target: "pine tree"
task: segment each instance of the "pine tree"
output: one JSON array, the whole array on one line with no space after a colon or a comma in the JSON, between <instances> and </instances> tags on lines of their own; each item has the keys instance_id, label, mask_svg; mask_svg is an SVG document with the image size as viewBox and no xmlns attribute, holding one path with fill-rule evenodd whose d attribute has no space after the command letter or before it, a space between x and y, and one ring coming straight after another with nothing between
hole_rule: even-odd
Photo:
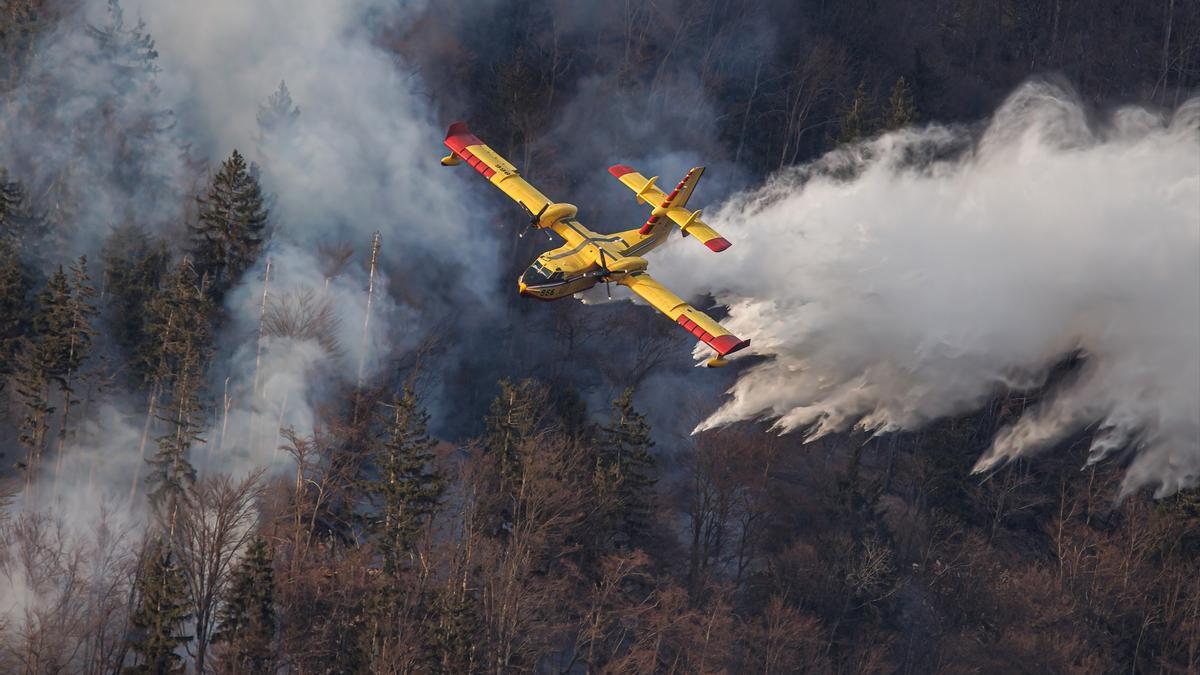
<instances>
[{"instance_id":1,"label":"pine tree","mask_svg":"<svg viewBox=\"0 0 1200 675\"><path fill-rule=\"evenodd\" d=\"M511 485L521 471L520 445L534 434L541 424L547 403L547 397L544 388L531 378L514 384L508 379L499 381L500 393L493 401L485 421L484 447L490 452L496 455L499 459L502 486Z\"/></svg>"},{"instance_id":2,"label":"pine tree","mask_svg":"<svg viewBox=\"0 0 1200 675\"><path fill-rule=\"evenodd\" d=\"M80 401L75 398L77 382L85 377L79 372L91 353L92 340L96 334L92 324L97 311L93 303L96 295L88 273L86 256L82 256L71 266L70 297L65 309L70 321L68 332L68 352L66 356L65 370L61 379L61 390L63 394L63 409L58 438L57 461L61 462L67 439L71 432L70 417L72 406ZM56 466L55 476L56 486L58 470Z\"/></svg>"},{"instance_id":3,"label":"pine tree","mask_svg":"<svg viewBox=\"0 0 1200 675\"><path fill-rule=\"evenodd\" d=\"M3 390L9 376L15 372L15 363L22 337L28 332L32 318L32 306L29 300L29 295L32 288L32 277L20 258L16 245L5 237L0 237L0 390Z\"/></svg>"},{"instance_id":4,"label":"pine tree","mask_svg":"<svg viewBox=\"0 0 1200 675\"><path fill-rule=\"evenodd\" d=\"M586 404L576 387L568 382L555 383L553 388L556 393L553 404L555 415L565 434L573 440L579 441L585 438L589 432L588 416Z\"/></svg>"},{"instance_id":5,"label":"pine tree","mask_svg":"<svg viewBox=\"0 0 1200 675\"><path fill-rule=\"evenodd\" d=\"M102 252L108 311L106 315L108 330L115 343L131 356L128 367L129 379L135 383L146 383L152 379L153 364L135 356L153 351L146 311L167 271L169 258L165 243L153 240L137 226L127 222L115 229L105 242Z\"/></svg>"},{"instance_id":6,"label":"pine tree","mask_svg":"<svg viewBox=\"0 0 1200 675\"><path fill-rule=\"evenodd\" d=\"M173 126L173 113L155 105L159 90L156 83L158 54L153 37L147 31L143 20L128 26L119 0L108 0L108 21L102 26L87 26L95 48L85 56L95 66L112 75L91 83L98 111L94 118L86 118L93 127L85 133L117 134L118 140L113 145L116 151L109 178L130 191L135 191L147 201L177 196L149 165L160 159L155 154L163 151L163 134ZM115 119L119 127L112 129Z\"/></svg>"},{"instance_id":7,"label":"pine tree","mask_svg":"<svg viewBox=\"0 0 1200 675\"><path fill-rule=\"evenodd\" d=\"M410 387L406 387L402 395L394 397L386 421L386 429L373 453L370 469L374 475L366 484L366 493L373 509L367 520L373 546L382 559L384 572L394 578L403 567L405 558L411 551L424 524L435 509L445 489L446 481L431 465L436 442L427 433L428 415L420 406L415 394Z\"/></svg>"},{"instance_id":8,"label":"pine tree","mask_svg":"<svg viewBox=\"0 0 1200 675\"><path fill-rule=\"evenodd\" d=\"M239 152L236 149L213 178L206 197L198 198L199 211L197 224L190 226L195 264L200 274L208 278L212 296L219 301L229 289L254 262L262 247L269 216L258 180Z\"/></svg>"},{"instance_id":9,"label":"pine tree","mask_svg":"<svg viewBox=\"0 0 1200 675\"><path fill-rule=\"evenodd\" d=\"M51 380L62 380L75 361L72 355L73 322L71 281L61 264L37 296L37 302L32 324L36 361Z\"/></svg>"},{"instance_id":10,"label":"pine tree","mask_svg":"<svg viewBox=\"0 0 1200 675\"><path fill-rule=\"evenodd\" d=\"M633 408L633 388L627 388L613 404L612 415L609 424L601 428L594 480L601 507L601 530L603 536L619 543L637 542L645 533L648 526L652 504L654 459L650 451L654 444L650 437L650 430L643 416Z\"/></svg>"},{"instance_id":11,"label":"pine tree","mask_svg":"<svg viewBox=\"0 0 1200 675\"><path fill-rule=\"evenodd\" d=\"M169 548L160 540L150 547L135 586L138 600L130 619L133 635L129 645L135 656L136 665L128 667L123 671L128 675L156 675L185 672L184 664L175 651L190 640L190 636L182 634L184 624L190 616L184 577Z\"/></svg>"},{"instance_id":12,"label":"pine tree","mask_svg":"<svg viewBox=\"0 0 1200 675\"><path fill-rule=\"evenodd\" d=\"M96 334L93 323L98 311L94 304L97 292L92 285L88 269L86 256L81 256L72 265L70 271L70 299L67 309L70 320L69 339L69 353L66 361L67 377L79 370L91 353L92 341Z\"/></svg>"},{"instance_id":13,"label":"pine tree","mask_svg":"<svg viewBox=\"0 0 1200 675\"><path fill-rule=\"evenodd\" d=\"M277 90L269 97L266 105L260 105L256 118L258 126L259 136L260 154L263 153L262 146L271 144L275 139L288 130L294 125L300 114L299 108L295 105L285 82L281 81Z\"/></svg>"},{"instance_id":14,"label":"pine tree","mask_svg":"<svg viewBox=\"0 0 1200 675\"><path fill-rule=\"evenodd\" d=\"M36 472L43 451L51 417L55 410L51 397L53 383L63 384L72 361L71 346L71 283L60 265L37 296L36 308L32 317L31 336L19 342L15 380L17 397L25 410L20 427L19 442L26 448L26 459L23 464L27 486Z\"/></svg>"},{"instance_id":15,"label":"pine tree","mask_svg":"<svg viewBox=\"0 0 1200 675\"><path fill-rule=\"evenodd\" d=\"M201 441L205 423L201 398L204 373L210 347L208 321L211 305L189 261L185 258L174 270L149 308L152 351L146 358L153 367L156 388L168 394L159 407L156 417L166 425L166 432L157 439L158 452L148 461L152 468L147 480L152 505L161 509L163 514L172 517L184 492L195 480L195 470L188 458L191 447Z\"/></svg>"},{"instance_id":16,"label":"pine tree","mask_svg":"<svg viewBox=\"0 0 1200 675\"><path fill-rule=\"evenodd\" d=\"M426 660L425 665L429 672L451 674L477 671L476 654L482 623L472 597L455 589L444 589L435 594L425 623L423 644Z\"/></svg>"},{"instance_id":17,"label":"pine tree","mask_svg":"<svg viewBox=\"0 0 1200 675\"><path fill-rule=\"evenodd\" d=\"M892 88L884 114L883 124L885 129L894 130L909 126L917 121L917 113L911 89L905 77L900 76Z\"/></svg>"},{"instance_id":18,"label":"pine tree","mask_svg":"<svg viewBox=\"0 0 1200 675\"><path fill-rule=\"evenodd\" d=\"M8 180L8 174L4 169L0 169L0 244L8 243L15 249L19 248L25 235L23 226L28 219L26 204L27 196L25 189L19 182Z\"/></svg>"},{"instance_id":19,"label":"pine tree","mask_svg":"<svg viewBox=\"0 0 1200 675\"><path fill-rule=\"evenodd\" d=\"M190 353L183 356L170 376L173 384L170 390L169 400L162 405L158 419L166 424L166 432L157 439L158 449L154 457L148 460L152 468L147 480L151 504L172 522L188 488L196 481L196 471L189 458L191 448L202 441L205 422L200 395L203 375L199 354Z\"/></svg>"},{"instance_id":20,"label":"pine tree","mask_svg":"<svg viewBox=\"0 0 1200 675\"><path fill-rule=\"evenodd\" d=\"M32 306L28 297L33 287L33 276L23 260L22 250L31 236L26 227L28 222L25 190L19 183L10 181L5 170L0 168L0 391L7 385L7 376L13 375L21 337L28 332L32 318Z\"/></svg>"},{"instance_id":21,"label":"pine tree","mask_svg":"<svg viewBox=\"0 0 1200 675\"><path fill-rule=\"evenodd\" d=\"M839 132L838 141L844 143L850 143L858 141L873 132L874 123L870 116L871 102L865 91L865 82L860 81L850 100L843 108L839 117Z\"/></svg>"},{"instance_id":22,"label":"pine tree","mask_svg":"<svg viewBox=\"0 0 1200 675\"><path fill-rule=\"evenodd\" d=\"M179 363L189 354L207 354L211 347L211 322L212 303L205 292L206 280L199 277L190 260L185 257L170 271L144 307L144 329L146 333L142 351L137 356L154 380L165 382L178 368Z\"/></svg>"},{"instance_id":23,"label":"pine tree","mask_svg":"<svg viewBox=\"0 0 1200 675\"><path fill-rule=\"evenodd\" d=\"M15 393L23 408L19 430L18 441L25 450L25 459L16 465L24 472L27 489L31 484L38 469L47 434L49 430L49 421L55 409L51 401L50 380L45 366L39 360L35 343L29 340L21 340L16 359L16 372L14 376Z\"/></svg>"},{"instance_id":24,"label":"pine tree","mask_svg":"<svg viewBox=\"0 0 1200 675\"><path fill-rule=\"evenodd\" d=\"M155 60L158 56L153 38L146 32L144 21L139 19L132 27L126 26L123 8L118 0L107 0L108 21L103 27L89 26L89 32L95 42L97 59L116 63L118 67L114 69L119 79L111 83L117 97L144 87L150 89L145 93L150 94L156 91L152 76L160 72Z\"/></svg>"},{"instance_id":25,"label":"pine tree","mask_svg":"<svg viewBox=\"0 0 1200 675\"><path fill-rule=\"evenodd\" d=\"M293 124L300 114L300 110L294 103L285 82L281 81L277 90L268 99L267 105L260 106L256 119L261 133L267 135L284 129Z\"/></svg>"},{"instance_id":26,"label":"pine tree","mask_svg":"<svg viewBox=\"0 0 1200 675\"><path fill-rule=\"evenodd\" d=\"M273 671L276 619L274 603L274 581L271 553L264 538L258 537L253 542L234 573L217 616L218 627L213 636L212 643L226 646L222 660L227 663L227 670L231 672L260 673Z\"/></svg>"}]
</instances>

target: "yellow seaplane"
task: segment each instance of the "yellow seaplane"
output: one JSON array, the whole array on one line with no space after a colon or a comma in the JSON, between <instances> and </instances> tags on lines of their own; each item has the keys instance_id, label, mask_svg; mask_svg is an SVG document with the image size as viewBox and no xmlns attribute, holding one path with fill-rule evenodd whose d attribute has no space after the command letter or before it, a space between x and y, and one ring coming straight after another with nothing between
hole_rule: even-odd
<instances>
[{"instance_id":1,"label":"yellow seaplane","mask_svg":"<svg viewBox=\"0 0 1200 675\"><path fill-rule=\"evenodd\" d=\"M657 177L647 178L624 164L612 166L608 172L636 193L637 203L651 206L650 215L642 227L607 235L592 231L576 220L577 206L552 202L522 177L514 166L473 134L462 121L450 125L444 143L452 152L440 161L447 167L465 162L525 209L531 219L527 228L550 229L566 242L560 247L540 254L518 279L519 294L542 300L557 300L587 290L601 282L623 285L717 352L705 364L712 368L728 364L727 356L748 346L751 341L739 339L703 312L697 310L647 274L647 261L641 256L663 243L675 225L716 253L727 249L732 244L700 219L701 210L690 211L685 208L703 172L703 167L692 168L668 195L656 185Z\"/></svg>"}]
</instances>

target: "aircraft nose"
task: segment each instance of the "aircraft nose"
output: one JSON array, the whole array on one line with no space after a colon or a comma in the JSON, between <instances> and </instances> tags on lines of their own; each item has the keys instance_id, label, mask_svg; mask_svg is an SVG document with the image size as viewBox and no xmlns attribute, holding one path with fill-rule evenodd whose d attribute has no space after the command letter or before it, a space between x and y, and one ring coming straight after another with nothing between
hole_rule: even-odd
<instances>
[{"instance_id":1,"label":"aircraft nose","mask_svg":"<svg viewBox=\"0 0 1200 675\"><path fill-rule=\"evenodd\" d=\"M526 295L527 286L524 282L518 281L519 295Z\"/></svg>"}]
</instances>

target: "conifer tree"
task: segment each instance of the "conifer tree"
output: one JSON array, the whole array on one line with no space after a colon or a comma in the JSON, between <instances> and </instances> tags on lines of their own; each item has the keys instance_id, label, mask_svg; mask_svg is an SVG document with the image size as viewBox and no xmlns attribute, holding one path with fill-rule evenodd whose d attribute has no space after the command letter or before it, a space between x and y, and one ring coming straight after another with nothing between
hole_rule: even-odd
<instances>
[{"instance_id":1,"label":"conifer tree","mask_svg":"<svg viewBox=\"0 0 1200 675\"><path fill-rule=\"evenodd\" d=\"M168 401L163 404L158 419L166 424L166 432L157 438L158 451L149 461L152 468L148 479L150 502L172 521L188 487L196 481L196 471L189 458L191 447L202 440L205 421L200 397L203 373L199 354L192 352L182 355L170 377L172 382Z\"/></svg>"},{"instance_id":2,"label":"conifer tree","mask_svg":"<svg viewBox=\"0 0 1200 675\"><path fill-rule=\"evenodd\" d=\"M55 411L53 384L63 395L63 419L60 426L59 441L60 450L69 431L68 416L74 400L74 385L80 369L90 354L91 341L94 334L92 319L96 312L92 302L95 295L87 271L86 257L82 257L72 265L70 278L60 265L37 296L36 308L32 315L30 336L18 339L16 353L16 394L24 409L19 440L26 450L24 465L27 485L32 479L44 450L52 416Z\"/></svg>"},{"instance_id":3,"label":"conifer tree","mask_svg":"<svg viewBox=\"0 0 1200 675\"><path fill-rule=\"evenodd\" d=\"M154 363L156 386L167 394L155 416L166 425L165 432L157 439L158 451L149 461L152 468L147 480L152 504L168 517L172 517L184 492L195 480L195 471L188 457L191 446L201 441L205 423L201 395L209 348L208 320L211 305L204 292L203 281L198 279L189 261L185 258L174 270L149 308L153 351L148 360Z\"/></svg>"},{"instance_id":4,"label":"conifer tree","mask_svg":"<svg viewBox=\"0 0 1200 675\"><path fill-rule=\"evenodd\" d=\"M55 408L52 401L52 383L63 383L71 361L71 284L61 265L38 294L29 338L21 340L17 361L17 371L15 376L16 394L24 409L20 429L19 442L27 449L24 465L27 486L37 470Z\"/></svg>"},{"instance_id":5,"label":"conifer tree","mask_svg":"<svg viewBox=\"0 0 1200 675\"><path fill-rule=\"evenodd\" d=\"M22 251L30 234L27 230L28 218L26 214L26 193L20 183L9 181L6 170L0 168L0 392L7 385L7 376L13 375L21 337L28 332L32 318L32 306L28 298L33 286L33 276L23 260Z\"/></svg>"},{"instance_id":6,"label":"conifer tree","mask_svg":"<svg viewBox=\"0 0 1200 675\"><path fill-rule=\"evenodd\" d=\"M37 296L36 309L33 316L32 329L36 361L51 380L62 380L74 362L71 351L72 325L74 318L72 314L72 294L71 281L61 264Z\"/></svg>"},{"instance_id":7,"label":"conifer tree","mask_svg":"<svg viewBox=\"0 0 1200 675\"><path fill-rule=\"evenodd\" d=\"M577 388L569 382L563 382L552 385L556 394L553 404L555 415L565 434L570 438L577 441L582 440L590 431L588 421L587 406Z\"/></svg>"},{"instance_id":8,"label":"conifer tree","mask_svg":"<svg viewBox=\"0 0 1200 675\"><path fill-rule=\"evenodd\" d=\"M198 222L190 226L196 268L201 275L207 277L211 295L219 301L245 271L252 265L262 248L268 219L268 214L258 180L239 152L235 149L213 178L206 196L197 199L199 206Z\"/></svg>"},{"instance_id":9,"label":"conifer tree","mask_svg":"<svg viewBox=\"0 0 1200 675\"><path fill-rule=\"evenodd\" d=\"M149 201L172 198L177 195L149 165L158 160L155 154L166 151L164 133L174 125L172 111L155 106L159 90L156 83L158 54L153 37L147 31L144 21L140 19L131 25L126 22L124 11L119 0L108 0L108 16L104 26L87 26L94 48L85 57L112 75L91 83L97 108L95 118L85 118L92 126L86 133L117 134L119 141L114 143L115 155L111 164L111 180Z\"/></svg>"},{"instance_id":10,"label":"conifer tree","mask_svg":"<svg viewBox=\"0 0 1200 675\"><path fill-rule=\"evenodd\" d=\"M156 675L185 672L185 667L176 650L189 641L190 636L183 634L184 624L190 616L184 577L169 548L160 539L150 547L135 584L137 604L130 617L130 623L133 629L129 646L134 655L135 665L125 668L126 675Z\"/></svg>"},{"instance_id":11,"label":"conifer tree","mask_svg":"<svg viewBox=\"0 0 1200 675\"><path fill-rule=\"evenodd\" d=\"M650 437L650 430L643 416L633 408L633 388L627 388L613 404L611 421L600 430L595 477L595 485L602 506L601 521L603 534L619 543L636 542L647 530L652 504L654 458L650 451L654 444Z\"/></svg>"},{"instance_id":12,"label":"conifer tree","mask_svg":"<svg viewBox=\"0 0 1200 675\"><path fill-rule=\"evenodd\" d=\"M205 291L207 280L200 277L190 259L184 258L170 270L144 307L144 329L146 333L142 351L137 357L155 380L164 381L169 378L185 354L206 353L210 348L212 303Z\"/></svg>"},{"instance_id":13,"label":"conifer tree","mask_svg":"<svg viewBox=\"0 0 1200 675\"><path fill-rule=\"evenodd\" d=\"M300 110L294 103L285 82L281 81L278 88L269 98L266 106L260 106L256 119L261 133L270 134L283 129L294 122L300 116Z\"/></svg>"},{"instance_id":14,"label":"conifer tree","mask_svg":"<svg viewBox=\"0 0 1200 675\"><path fill-rule=\"evenodd\" d=\"M86 256L80 256L72 265L70 271L70 298L67 309L70 321L69 338L69 353L66 361L67 377L74 371L78 371L91 353L92 339L97 335L92 323L98 311L94 304L97 293L92 284L88 269Z\"/></svg>"},{"instance_id":15,"label":"conifer tree","mask_svg":"<svg viewBox=\"0 0 1200 675\"><path fill-rule=\"evenodd\" d=\"M124 349L127 355L134 356L152 351L146 313L146 309L156 294L160 283L166 274L169 258L165 243L151 239L143 230L128 221L114 229L101 250L104 267L104 287L108 298L106 320L108 331L117 345ZM142 359L130 357L128 369L130 380L135 383L144 383L152 379L152 368Z\"/></svg>"},{"instance_id":16,"label":"conifer tree","mask_svg":"<svg viewBox=\"0 0 1200 675\"><path fill-rule=\"evenodd\" d=\"M917 121L917 113L911 89L905 77L900 76L892 88L884 114L883 126L886 130L896 130L910 125Z\"/></svg>"},{"instance_id":17,"label":"conifer tree","mask_svg":"<svg viewBox=\"0 0 1200 675\"><path fill-rule=\"evenodd\" d=\"M46 435L49 431L49 420L55 409L51 401L50 381L46 368L39 362L37 349L31 341L23 339L18 353L15 379L15 393L23 408L18 441L25 450L25 459L16 465L25 473L26 487L31 484L38 469Z\"/></svg>"},{"instance_id":18,"label":"conifer tree","mask_svg":"<svg viewBox=\"0 0 1200 675\"><path fill-rule=\"evenodd\" d=\"M527 378L514 385L509 379L499 381L500 393L493 401L485 421L484 445L487 450L499 458L502 485L510 484L520 472L521 464L519 449L521 443L533 435L542 422L547 403L546 391L535 381Z\"/></svg>"},{"instance_id":19,"label":"conifer tree","mask_svg":"<svg viewBox=\"0 0 1200 675\"><path fill-rule=\"evenodd\" d=\"M410 553L424 524L435 509L444 491L446 481L431 465L436 442L427 434L428 414L421 408L412 388L406 387L402 395L393 398L386 421L386 430L373 453L371 469L374 475L365 488L373 510L368 519L373 546L382 559L384 572L394 578L403 566L405 557Z\"/></svg>"},{"instance_id":20,"label":"conifer tree","mask_svg":"<svg viewBox=\"0 0 1200 675\"><path fill-rule=\"evenodd\" d=\"M123 7L118 0L107 0L108 22L103 26L88 26L89 32L95 43L97 58L113 62L120 66L113 70L120 77L118 81L111 83L115 89L114 93L117 97L143 87L150 88L144 94L151 94L155 91L152 76L159 72L156 60L158 55L153 38L146 32L144 21L139 19L133 26L126 26Z\"/></svg>"},{"instance_id":21,"label":"conifer tree","mask_svg":"<svg viewBox=\"0 0 1200 675\"><path fill-rule=\"evenodd\" d=\"M258 537L253 542L234 574L217 615L218 627L212 638L213 645L226 645L223 660L230 672L258 673L271 672L274 659L274 640L276 628L276 617L274 603L274 581L271 553L264 538Z\"/></svg>"},{"instance_id":22,"label":"conifer tree","mask_svg":"<svg viewBox=\"0 0 1200 675\"><path fill-rule=\"evenodd\" d=\"M0 243L9 243L15 248L19 248L24 232L22 226L28 218L26 211L27 194L23 186L18 182L8 180L8 174L4 169L0 169Z\"/></svg>"},{"instance_id":23,"label":"conifer tree","mask_svg":"<svg viewBox=\"0 0 1200 675\"><path fill-rule=\"evenodd\" d=\"M260 161L266 158L268 149L276 142L286 135L289 130L293 127L300 114L300 110L294 103L285 82L281 81L277 90L269 97L266 105L260 105L257 113L258 135L257 142Z\"/></svg>"},{"instance_id":24,"label":"conifer tree","mask_svg":"<svg viewBox=\"0 0 1200 675\"><path fill-rule=\"evenodd\" d=\"M865 82L860 81L850 100L843 108L839 117L839 132L838 141L844 143L850 143L858 141L872 133L874 124L870 116L871 102L865 91Z\"/></svg>"},{"instance_id":25,"label":"conifer tree","mask_svg":"<svg viewBox=\"0 0 1200 675\"><path fill-rule=\"evenodd\" d=\"M424 629L423 645L426 656L426 667L430 672L444 674L475 672L477 668L476 651L478 647L478 635L481 629L481 621L471 596L456 590L444 589L434 595Z\"/></svg>"},{"instance_id":26,"label":"conifer tree","mask_svg":"<svg viewBox=\"0 0 1200 675\"><path fill-rule=\"evenodd\" d=\"M4 389L8 377L14 373L17 353L22 337L29 329L32 308L28 298L33 285L31 275L21 260L15 243L4 237L0 237L0 392Z\"/></svg>"},{"instance_id":27,"label":"conifer tree","mask_svg":"<svg viewBox=\"0 0 1200 675\"><path fill-rule=\"evenodd\" d=\"M97 312L93 303L96 293L87 270L87 256L82 256L71 266L70 297L66 309L69 318L68 339L68 352L66 356L65 370L61 379L61 388L63 395L63 409L58 438L58 460L60 462L66 441L71 431L70 418L72 406L80 401L75 398L77 381L81 379L80 370L87 360L91 352L92 340L96 333L92 323Z\"/></svg>"}]
</instances>

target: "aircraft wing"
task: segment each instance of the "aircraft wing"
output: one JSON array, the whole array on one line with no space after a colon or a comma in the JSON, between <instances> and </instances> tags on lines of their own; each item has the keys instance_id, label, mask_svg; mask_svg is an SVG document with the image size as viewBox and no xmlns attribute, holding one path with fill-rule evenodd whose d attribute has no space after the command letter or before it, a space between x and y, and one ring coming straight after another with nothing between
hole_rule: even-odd
<instances>
[{"instance_id":1,"label":"aircraft wing","mask_svg":"<svg viewBox=\"0 0 1200 675\"><path fill-rule=\"evenodd\" d=\"M583 239L573 228L559 226L559 217L574 216L574 207L554 203L522 177L514 166L470 131L464 122L456 122L449 126L444 143L452 152L442 160L442 164L449 166L465 162L516 202L522 205L532 214L547 214L543 226L551 227L571 245L582 243Z\"/></svg>"},{"instance_id":2,"label":"aircraft wing","mask_svg":"<svg viewBox=\"0 0 1200 675\"><path fill-rule=\"evenodd\" d=\"M664 216L679 225L685 236L692 235L714 252L720 252L730 247L731 243L700 219L701 211L688 211L685 207L704 171L704 167L695 167L680 181L671 193L664 193L657 185L657 177L648 178L630 167L623 165L614 165L608 170L611 174L636 193L637 203L649 203L653 211L639 233L648 236Z\"/></svg>"},{"instance_id":3,"label":"aircraft wing","mask_svg":"<svg viewBox=\"0 0 1200 675\"><path fill-rule=\"evenodd\" d=\"M669 318L682 326L700 340L716 351L719 358L748 347L750 340L742 340L732 334L711 318L684 301L648 274L642 272L617 279L618 283L627 287Z\"/></svg>"}]
</instances>

